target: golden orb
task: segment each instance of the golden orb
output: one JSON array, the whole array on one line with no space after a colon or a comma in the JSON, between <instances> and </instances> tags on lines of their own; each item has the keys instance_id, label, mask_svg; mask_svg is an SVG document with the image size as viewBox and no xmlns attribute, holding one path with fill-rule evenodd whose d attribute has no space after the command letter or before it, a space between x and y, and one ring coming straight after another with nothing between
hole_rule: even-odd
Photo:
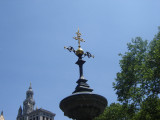
<instances>
[{"instance_id":1,"label":"golden orb","mask_svg":"<svg viewBox=\"0 0 160 120\"><path fill-rule=\"evenodd\" d=\"M76 51L76 55L78 56L79 55L83 55L84 53L84 52L82 48L78 48Z\"/></svg>"}]
</instances>

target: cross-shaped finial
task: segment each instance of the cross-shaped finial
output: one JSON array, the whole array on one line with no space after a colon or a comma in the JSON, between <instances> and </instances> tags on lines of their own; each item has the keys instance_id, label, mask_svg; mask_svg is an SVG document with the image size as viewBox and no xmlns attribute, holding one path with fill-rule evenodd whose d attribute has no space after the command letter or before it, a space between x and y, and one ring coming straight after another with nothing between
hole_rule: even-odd
<instances>
[{"instance_id":1,"label":"cross-shaped finial","mask_svg":"<svg viewBox=\"0 0 160 120\"><path fill-rule=\"evenodd\" d=\"M78 27L78 32L76 32L77 36L78 37L72 37L76 40L78 40L79 47L78 45L79 49L81 46L80 47L80 42L84 42L86 41L81 38L81 32L80 34L79 29Z\"/></svg>"}]
</instances>

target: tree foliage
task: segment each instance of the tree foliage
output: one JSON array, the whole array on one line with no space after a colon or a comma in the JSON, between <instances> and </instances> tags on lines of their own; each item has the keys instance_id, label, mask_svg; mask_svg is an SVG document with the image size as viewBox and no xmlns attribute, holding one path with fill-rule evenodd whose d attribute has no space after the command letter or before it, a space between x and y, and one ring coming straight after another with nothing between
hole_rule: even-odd
<instances>
[{"instance_id":1,"label":"tree foliage","mask_svg":"<svg viewBox=\"0 0 160 120\"><path fill-rule=\"evenodd\" d=\"M117 77L115 83L114 81L113 86L118 96L118 101L119 101L126 104L133 104L138 108L143 101L150 96L157 96L160 92L160 31L155 37L149 44L146 40L142 40L142 38L138 37L132 40L132 43L127 44L128 48L128 53L127 51L124 55L120 54L121 58L120 63L121 71L117 73Z\"/></svg>"},{"instance_id":2,"label":"tree foliage","mask_svg":"<svg viewBox=\"0 0 160 120\"><path fill-rule=\"evenodd\" d=\"M119 62L121 70L117 74L115 81L113 84L113 87L116 92L118 100L121 104L117 103L113 103L108 107L105 109L104 113L94 120L160 120L160 97L159 99L160 93L160 28L159 26L159 31L158 33L149 44L147 40L142 40L142 38L141 37L137 37L127 44L128 50L128 51L123 54L120 54L121 58L120 62Z\"/></svg>"},{"instance_id":3,"label":"tree foliage","mask_svg":"<svg viewBox=\"0 0 160 120\"><path fill-rule=\"evenodd\" d=\"M126 107L123 106L118 103L116 104L117 103L112 103L110 106L105 109L104 113L94 120L124 120L127 116L126 115L127 111Z\"/></svg>"},{"instance_id":4,"label":"tree foliage","mask_svg":"<svg viewBox=\"0 0 160 120\"><path fill-rule=\"evenodd\" d=\"M135 116L135 112L133 106L131 105L123 105L119 103L111 103L113 104L109 104L111 105L107 107L106 108L103 114L102 114L98 117L94 119L96 120L128 120L134 117L132 116Z\"/></svg>"},{"instance_id":5,"label":"tree foliage","mask_svg":"<svg viewBox=\"0 0 160 120\"><path fill-rule=\"evenodd\" d=\"M141 102L144 96L144 92L142 89L143 79L143 75L145 64L145 59L147 48L147 41L143 41L140 37L136 37L138 38L132 40L132 43L127 44L128 46L128 53L127 51L124 55L120 54L120 56L123 58L120 61L121 72L117 73L117 76L115 84L114 82L113 84L115 91L116 89L116 94L118 95L118 99L120 102L128 104L129 103L134 103L135 105Z\"/></svg>"},{"instance_id":6,"label":"tree foliage","mask_svg":"<svg viewBox=\"0 0 160 120\"><path fill-rule=\"evenodd\" d=\"M149 96L146 100L145 99L141 105L141 108L139 112L134 116L132 120L160 120L160 99L157 97L155 97Z\"/></svg>"}]
</instances>

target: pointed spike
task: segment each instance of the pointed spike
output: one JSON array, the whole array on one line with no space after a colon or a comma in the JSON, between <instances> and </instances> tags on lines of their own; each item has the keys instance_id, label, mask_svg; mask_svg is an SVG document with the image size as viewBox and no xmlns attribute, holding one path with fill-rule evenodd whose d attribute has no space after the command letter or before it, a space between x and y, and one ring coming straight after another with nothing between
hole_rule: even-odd
<instances>
[{"instance_id":1,"label":"pointed spike","mask_svg":"<svg viewBox=\"0 0 160 120\"><path fill-rule=\"evenodd\" d=\"M1 115L3 115L3 109L1 112Z\"/></svg>"},{"instance_id":2,"label":"pointed spike","mask_svg":"<svg viewBox=\"0 0 160 120\"><path fill-rule=\"evenodd\" d=\"M31 82L30 83L29 89L32 89Z\"/></svg>"}]
</instances>

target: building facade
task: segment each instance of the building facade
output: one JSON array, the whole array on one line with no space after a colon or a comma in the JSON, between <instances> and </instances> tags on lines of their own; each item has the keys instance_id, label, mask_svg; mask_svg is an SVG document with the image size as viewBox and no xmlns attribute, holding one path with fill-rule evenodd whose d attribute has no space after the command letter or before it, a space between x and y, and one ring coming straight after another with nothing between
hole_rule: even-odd
<instances>
[{"instance_id":1,"label":"building facade","mask_svg":"<svg viewBox=\"0 0 160 120\"><path fill-rule=\"evenodd\" d=\"M21 106L20 107L18 111L17 120L54 120L55 114L47 110L40 108L39 110L38 108L34 109L35 102L33 98L33 93L34 95L32 88L30 83L30 86L27 92L26 93L26 98L23 103L23 110Z\"/></svg>"}]
</instances>

